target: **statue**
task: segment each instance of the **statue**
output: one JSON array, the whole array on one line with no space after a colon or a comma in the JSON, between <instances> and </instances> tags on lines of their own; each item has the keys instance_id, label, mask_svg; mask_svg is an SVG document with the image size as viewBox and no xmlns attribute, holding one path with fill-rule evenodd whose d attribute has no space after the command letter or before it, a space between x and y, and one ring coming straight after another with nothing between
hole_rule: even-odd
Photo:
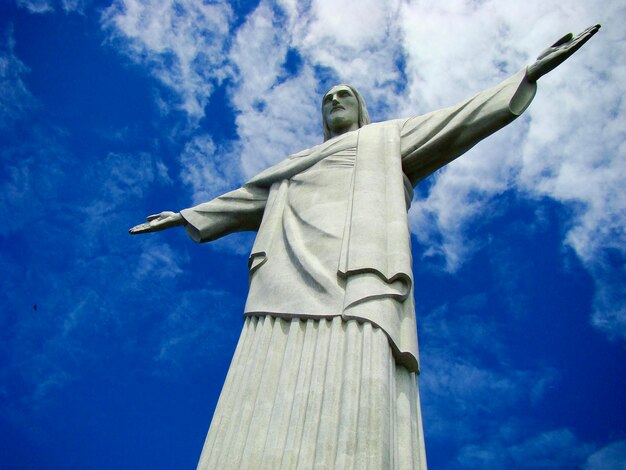
<instances>
[{"instance_id":1,"label":"statue","mask_svg":"<svg viewBox=\"0 0 626 470\"><path fill-rule=\"evenodd\" d=\"M249 259L250 283L244 326L197 467L203 469L293 469L297 468L426 469L426 464L417 380L419 366L411 266L410 236L407 215L416 184L459 156L481 140L514 120L527 108L535 95L537 80L568 58L601 28L596 24L574 38L570 33L545 50L534 63L498 85L454 106L417 117L370 124L365 102L355 88L344 84L332 87L323 97L322 110L325 143L290 156L249 180L246 184L209 202L177 212L162 212L148 217L148 221L129 230L131 234L153 232L181 225L195 242L207 242L236 231L259 231Z\"/></svg>"}]
</instances>

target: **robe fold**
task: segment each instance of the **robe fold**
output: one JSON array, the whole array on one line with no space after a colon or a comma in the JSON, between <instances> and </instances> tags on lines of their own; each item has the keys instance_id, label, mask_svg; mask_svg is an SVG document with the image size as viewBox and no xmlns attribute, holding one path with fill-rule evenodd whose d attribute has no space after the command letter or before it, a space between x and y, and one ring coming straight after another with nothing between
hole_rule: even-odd
<instances>
[{"instance_id":1,"label":"robe fold","mask_svg":"<svg viewBox=\"0 0 626 470\"><path fill-rule=\"evenodd\" d=\"M417 117L370 124L293 155L255 176L242 187L203 204L181 211L189 237L198 242L209 241L236 231L257 230L258 234L250 255L250 291L245 310L246 316L271 316L284 318L319 319L340 316L344 319L371 323L385 332L397 363L414 372L419 372L417 334L414 309L409 226L407 213L412 197L412 188L429 175L462 154L484 138L513 121L530 103L536 91L536 84L527 80L523 70L504 82L457 105Z\"/></svg>"},{"instance_id":2,"label":"robe fold","mask_svg":"<svg viewBox=\"0 0 626 470\"><path fill-rule=\"evenodd\" d=\"M535 87L522 72L458 105L418 117L371 124L291 156L248 181L243 187L203 204L181 211L188 234L197 242L206 242L236 231L253 230L259 231L250 255L250 289L245 309L247 317L199 460L198 469L332 469L357 468L366 470L397 469L427 470L417 380L419 368L411 266L410 235L407 215L414 185L520 115L534 97Z\"/></svg>"}]
</instances>

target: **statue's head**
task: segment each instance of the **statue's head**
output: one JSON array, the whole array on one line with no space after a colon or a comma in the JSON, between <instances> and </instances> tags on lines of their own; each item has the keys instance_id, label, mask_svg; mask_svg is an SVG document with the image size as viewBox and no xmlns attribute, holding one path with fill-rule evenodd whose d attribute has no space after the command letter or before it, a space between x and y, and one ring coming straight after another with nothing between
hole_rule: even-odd
<instances>
[{"instance_id":1,"label":"statue's head","mask_svg":"<svg viewBox=\"0 0 626 470\"><path fill-rule=\"evenodd\" d=\"M365 102L360 93L353 86L342 84L334 86L327 91L324 95L321 106L322 112L324 136L325 141L337 135L353 130L357 129L369 123L369 116Z\"/></svg>"}]
</instances>

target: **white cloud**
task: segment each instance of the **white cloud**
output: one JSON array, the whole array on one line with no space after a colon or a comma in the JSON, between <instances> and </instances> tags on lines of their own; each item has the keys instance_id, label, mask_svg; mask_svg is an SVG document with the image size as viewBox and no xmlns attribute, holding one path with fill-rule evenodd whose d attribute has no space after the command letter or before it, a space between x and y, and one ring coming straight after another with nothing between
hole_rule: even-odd
<instances>
[{"instance_id":1,"label":"white cloud","mask_svg":"<svg viewBox=\"0 0 626 470\"><path fill-rule=\"evenodd\" d=\"M244 179L241 169L241 151L244 146L240 144L217 147L210 136L205 133L194 137L186 144L179 158L181 166L180 178L192 195L192 205L206 202L241 185ZM211 249L242 255L249 254L253 240L252 233L236 233L210 243ZM268 147L257 148L257 158L261 157L260 152Z\"/></svg>"},{"instance_id":2,"label":"white cloud","mask_svg":"<svg viewBox=\"0 0 626 470\"><path fill-rule=\"evenodd\" d=\"M167 184L171 183L167 168L160 158L147 153L129 154L119 154L111 152L102 163L97 171L106 171L106 177L103 184L107 198L107 203L119 204L130 195L140 197L151 183L158 182Z\"/></svg>"},{"instance_id":3,"label":"white cloud","mask_svg":"<svg viewBox=\"0 0 626 470\"><path fill-rule=\"evenodd\" d=\"M558 380L559 374L553 369L528 363L524 369L512 365L507 346L503 341L503 326L496 319L476 315L475 310L484 310L484 295L476 294L461 299L453 305L444 305L420 317L420 336L428 340L421 345L421 366L420 387L424 404L424 421L427 425L427 432L434 441L479 442L499 433L503 415L516 416L515 410L521 407L528 409L541 402L545 391Z\"/></svg>"},{"instance_id":4,"label":"white cloud","mask_svg":"<svg viewBox=\"0 0 626 470\"><path fill-rule=\"evenodd\" d=\"M518 468L522 467L540 469L570 468L578 463L589 453L592 448L591 444L586 444L582 442L568 429L562 428L543 432L529 438L518 444L511 446L508 450L513 460Z\"/></svg>"},{"instance_id":5,"label":"white cloud","mask_svg":"<svg viewBox=\"0 0 626 470\"><path fill-rule=\"evenodd\" d=\"M622 470L626 469L626 440L621 440L610 443L590 455L585 464L584 470Z\"/></svg>"},{"instance_id":6,"label":"white cloud","mask_svg":"<svg viewBox=\"0 0 626 470\"><path fill-rule=\"evenodd\" d=\"M504 435L482 445L469 445L461 449L457 459L460 468L474 469L495 468L507 468L518 469L527 468L547 470L577 468L593 447L589 444L580 441L569 429L563 428L541 432L526 438L517 443L507 443Z\"/></svg>"},{"instance_id":7,"label":"white cloud","mask_svg":"<svg viewBox=\"0 0 626 470\"><path fill-rule=\"evenodd\" d=\"M111 152L101 161L90 167L89 173L85 176L87 181L99 181L99 192L85 197L86 205L79 209L86 219L84 227L86 233L101 231L101 227L110 225L113 217L117 218L121 215L119 209L127 206L129 202L144 198L146 193L156 184L167 185L171 184L167 168L160 158L143 152L135 154L120 154Z\"/></svg>"},{"instance_id":8,"label":"white cloud","mask_svg":"<svg viewBox=\"0 0 626 470\"><path fill-rule=\"evenodd\" d=\"M623 93L620 84L626 81L625 46L619 35L625 15L619 1L567 4L538 0L508 2L459 0L412 2L367 2L356 9L349 1L261 1L238 28L231 42L234 13L226 3L118 0L104 14L104 23L132 60L148 66L157 79L179 97L179 106L194 120L200 118L216 84L229 77L228 96L235 112L238 139L216 150L210 135L192 137L181 157L183 180L192 187L195 202L213 196L236 180L245 179L294 152L321 142L319 99L324 87L336 81L354 83L367 97L374 120L419 114L449 105L497 83L530 62L544 48L569 30L578 31L597 21L606 26L576 55L541 81L537 98L523 117L435 175L427 195L415 202L410 214L412 229L428 256L439 258L447 271L455 271L488 240L468 237L468 228L494 211L505 210L496 197L511 190L539 205L547 197L573 208L564 242L573 248L597 282L592 323L605 331L626 335L626 320L618 282L607 283L603 279L623 277L622 268L605 261L609 249L623 257L626 238L626 197L621 189L626 176ZM172 107L172 97L161 96L164 108ZM292 71L286 58L297 57L298 66Z\"/></svg>"},{"instance_id":9,"label":"white cloud","mask_svg":"<svg viewBox=\"0 0 626 470\"><path fill-rule=\"evenodd\" d=\"M62 9L65 13L74 12L83 13L85 8L92 0L17 0L17 5L27 9L31 13L38 14L51 13L58 9Z\"/></svg>"},{"instance_id":10,"label":"white cloud","mask_svg":"<svg viewBox=\"0 0 626 470\"><path fill-rule=\"evenodd\" d=\"M458 469L509 468L557 469L577 468L594 449L594 445L581 441L569 428L547 429L535 417L535 407L543 404L545 392L561 379L558 370L529 363L522 370L511 362L508 346L504 344L503 325L496 319L473 314L475 310L484 310L485 295L475 294L461 299L453 305L445 305L420 318L421 334L429 340L421 347L422 369L420 387L426 431L433 448L443 445L459 450L456 454L450 453L442 468Z\"/></svg>"},{"instance_id":11,"label":"white cloud","mask_svg":"<svg viewBox=\"0 0 626 470\"><path fill-rule=\"evenodd\" d=\"M203 367L211 358L218 356L227 356L233 351L225 351L226 338L230 339L237 335L237 331L232 329L234 325L243 323L241 308L235 301L234 297L226 292L213 288L207 289L187 290L183 292L173 308L168 314L161 325L159 342L153 359L165 367L157 368L157 374L175 374L180 371L184 375L189 375L190 369Z\"/></svg>"},{"instance_id":12,"label":"white cloud","mask_svg":"<svg viewBox=\"0 0 626 470\"><path fill-rule=\"evenodd\" d=\"M303 69L295 75L288 74L284 68L287 53L292 42L291 31L281 23L280 15L266 2L262 2L239 29L230 53L230 58L238 73L229 92L233 104L238 111L236 122L239 141L233 150L240 155L243 174L248 178L290 154L317 143L319 132L315 122L311 117L317 114L315 90L317 84L310 67L305 63Z\"/></svg>"},{"instance_id":13,"label":"white cloud","mask_svg":"<svg viewBox=\"0 0 626 470\"><path fill-rule=\"evenodd\" d=\"M213 141L209 135L197 135L186 144L180 157L181 169L181 180L192 192L192 198L194 204L208 201L235 188L241 183L239 171L240 160L238 156L229 154L227 150L223 148L217 149Z\"/></svg>"},{"instance_id":14,"label":"white cloud","mask_svg":"<svg viewBox=\"0 0 626 470\"><path fill-rule=\"evenodd\" d=\"M575 63L564 63L562 71L546 78L540 91L547 98L539 100L530 110L531 121L528 138L523 149L523 165L519 183L531 194L538 196L549 196L559 201L579 205L572 229L567 233L567 243L573 247L585 263L592 263L598 248L622 248L626 239L626 197L621 189L626 178L626 130L622 124L626 118L626 107L623 101L623 90L620 84L626 80L626 44L620 41L616 32L606 27L594 38L587 48L580 51L581 56L572 58Z\"/></svg>"},{"instance_id":15,"label":"white cloud","mask_svg":"<svg viewBox=\"0 0 626 470\"><path fill-rule=\"evenodd\" d=\"M76 11L76 12L83 13L87 5L91 3L91 0L61 0L61 6L65 12L69 12Z\"/></svg>"},{"instance_id":16,"label":"white cloud","mask_svg":"<svg viewBox=\"0 0 626 470\"><path fill-rule=\"evenodd\" d=\"M592 49L583 50L575 63L565 63L563 72L546 78L545 85L540 91L555 99L543 99L530 109L531 123L527 142L523 149L523 164L518 184L530 195L537 198L548 196L573 208L573 216L564 241L573 248L593 277L596 287L592 323L611 337L626 337L626 310L623 281L626 270L623 263L626 243L626 198L623 188L626 178L626 130L623 125L626 120L626 110L622 83L626 80L626 46L609 20L606 28L601 30L589 45ZM616 18L626 19L626 15L611 2L604 7Z\"/></svg>"},{"instance_id":17,"label":"white cloud","mask_svg":"<svg viewBox=\"0 0 626 470\"><path fill-rule=\"evenodd\" d=\"M18 6L28 9L30 13L37 13L35 14L48 13L54 11L53 1L49 0L17 0Z\"/></svg>"},{"instance_id":18,"label":"white cloud","mask_svg":"<svg viewBox=\"0 0 626 470\"><path fill-rule=\"evenodd\" d=\"M490 210L498 209L493 199L510 188L515 173L514 154L502 150L519 145L521 139L519 133L521 129L505 129L480 144L478 148L453 163L446 169L434 176L434 182L425 198L419 198L414 201L409 215L412 231L420 243L426 247L424 256L429 257L442 258L447 271L453 272L487 240L470 239L466 232L468 226Z\"/></svg>"},{"instance_id":19,"label":"white cloud","mask_svg":"<svg viewBox=\"0 0 626 470\"><path fill-rule=\"evenodd\" d=\"M624 275L624 271L623 267L603 269L603 267L593 269L596 291L594 297L594 311L592 315L591 321L593 325L605 333L611 339L623 339L626 334L626 307L623 302L626 292L626 288L623 283Z\"/></svg>"},{"instance_id":20,"label":"white cloud","mask_svg":"<svg viewBox=\"0 0 626 470\"><path fill-rule=\"evenodd\" d=\"M0 34L0 129L4 132L10 131L11 125L16 121L25 116L28 111L32 109L36 102L23 80L23 76L28 73L28 69L24 63L17 57L14 50L15 46L15 41L13 37L13 29L10 27Z\"/></svg>"},{"instance_id":21,"label":"white cloud","mask_svg":"<svg viewBox=\"0 0 626 470\"><path fill-rule=\"evenodd\" d=\"M379 120L398 103L396 89L403 76L396 62L401 58L400 35L396 20L400 4L382 4L378 2L369 2L356 8L349 2L316 1L309 3L283 1L277 4L262 2L239 30L231 52L231 59L238 72L230 92L234 106L240 113L237 117L241 162L244 175L249 177L290 154L321 142L322 136L320 101L324 88L337 82L355 83L367 98L370 109L380 109ZM300 64L299 69L288 73L286 61L290 51L296 51Z\"/></svg>"},{"instance_id":22,"label":"white cloud","mask_svg":"<svg viewBox=\"0 0 626 470\"><path fill-rule=\"evenodd\" d=\"M112 38L133 61L149 67L151 73L178 98L176 106L184 111L193 119L201 118L215 86L231 73L225 59L227 41L233 16L232 11L227 2L206 3L190 0L147 0L118 0L107 9L103 16L103 23L111 32Z\"/></svg>"},{"instance_id":23,"label":"white cloud","mask_svg":"<svg viewBox=\"0 0 626 470\"><path fill-rule=\"evenodd\" d=\"M156 241L155 239L146 239L142 245L142 252L135 264L134 276L139 281L150 279L171 280L182 275L184 271L183 269L189 261L188 255L174 250L169 244Z\"/></svg>"},{"instance_id":24,"label":"white cloud","mask_svg":"<svg viewBox=\"0 0 626 470\"><path fill-rule=\"evenodd\" d=\"M381 2L369 0L360 3L358 9L351 1L336 1L320 0L311 3L309 10L292 19L294 31L294 43L313 65L331 68L341 81L354 84L363 92L374 106L383 104L387 107L395 105L394 94L390 92L402 78L396 62L400 59L401 49L401 30L398 21L401 2L395 1Z\"/></svg>"},{"instance_id":25,"label":"white cloud","mask_svg":"<svg viewBox=\"0 0 626 470\"><path fill-rule=\"evenodd\" d=\"M498 208L496 196L515 188L524 197L539 201L547 197L572 207L573 218L566 222L567 233L564 242L574 249L596 281L593 323L614 335L626 336L623 292L616 282L605 282L606 277L623 278L624 272L619 263L605 263L607 250L618 253L617 258L623 257L626 238L626 199L621 188L626 180L625 120L622 83L626 80L626 44L619 37L625 13L619 2L595 2L568 4L567 8L556 2L497 2L443 1L404 5L403 14L409 83L406 109L432 110L452 103L494 84L533 59L541 50L569 30L576 32L597 21L606 26L574 57L540 81L538 95L524 117L451 164L437 176L426 197L415 202L411 212L412 228L419 241L427 247L425 256L442 256L446 270L453 271L487 241L468 238L468 228Z\"/></svg>"},{"instance_id":26,"label":"white cloud","mask_svg":"<svg viewBox=\"0 0 626 470\"><path fill-rule=\"evenodd\" d=\"M78 173L77 160L55 140L54 132L38 129L32 140L12 149L5 161L9 178L0 185L4 197L0 205L0 214L12 222L2 229L18 236L23 248L18 261L9 249L2 257L2 267L10 276L0 307L1 311L16 314L9 336L0 353L7 358L0 379L24 384L19 393L24 409L35 408L55 390L75 378L79 370L101 353L88 344L95 336L100 339L113 332L123 331L128 324L150 311L150 303L160 294L153 289L156 282L172 283L184 275L183 267L188 260L185 254L175 252L166 244L147 239L130 246L125 229L129 227L130 212L137 213L137 200L153 184L169 185L166 169L160 160L147 154L125 155L112 153L98 162L91 162L88 173ZM129 263L128 249L138 251L131 256L137 263ZM156 304L168 305L161 298Z\"/></svg>"},{"instance_id":27,"label":"white cloud","mask_svg":"<svg viewBox=\"0 0 626 470\"><path fill-rule=\"evenodd\" d=\"M267 102L267 106L263 111L251 109L246 113L236 117L240 142L234 149L240 153L243 174L248 178L275 163L284 159L288 155L321 142L321 124L312 125L311 116L319 114L312 92L305 91L314 89L315 81L312 73L310 68L297 77L276 85L264 95L263 99ZM239 97L237 101L242 102L245 97Z\"/></svg>"},{"instance_id":28,"label":"white cloud","mask_svg":"<svg viewBox=\"0 0 626 470\"><path fill-rule=\"evenodd\" d=\"M158 79L176 93L182 95L182 108L191 117L202 117L204 105L213 90L212 83L229 76L233 81L229 94L237 115L238 141L233 144L233 151L240 156L243 175L249 177L289 154L320 142L322 137L319 106L321 84L315 72L321 67L338 80L357 83L366 93L371 107L393 108L397 100L396 93L390 92L402 78L397 62L401 57L399 28L396 21L401 3L387 5L371 2L357 9L349 2L276 3L263 1L247 18L239 29L227 55L228 24L233 15L221 4L213 5L217 11L199 14L198 2L178 2L178 12L170 2L156 4L146 1L125 0L116 2L106 13L104 22L126 46L126 51L133 60L148 65ZM285 63L289 51L297 51L302 63L295 75L286 70ZM211 48L207 47L207 38L198 38L197 30L210 29L217 20L224 26L213 34ZM197 56L202 50L209 58L209 65L203 72L191 65L189 59ZM168 99L161 102L167 107ZM178 27L182 23L191 27Z\"/></svg>"}]
</instances>

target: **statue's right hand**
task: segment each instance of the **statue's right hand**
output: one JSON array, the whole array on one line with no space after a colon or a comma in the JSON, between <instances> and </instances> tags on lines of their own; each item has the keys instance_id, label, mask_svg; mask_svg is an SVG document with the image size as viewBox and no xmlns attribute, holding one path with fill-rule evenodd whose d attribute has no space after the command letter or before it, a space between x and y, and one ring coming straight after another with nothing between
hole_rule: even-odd
<instances>
[{"instance_id":1,"label":"statue's right hand","mask_svg":"<svg viewBox=\"0 0 626 470\"><path fill-rule=\"evenodd\" d=\"M528 67L527 77L531 81L535 81L558 66L584 45L591 37L597 33L601 26L597 24L588 28L575 37L570 33L564 36L551 46L544 50L538 57L536 62Z\"/></svg>"},{"instance_id":2,"label":"statue's right hand","mask_svg":"<svg viewBox=\"0 0 626 470\"><path fill-rule=\"evenodd\" d=\"M138 234L158 231L185 224L184 220L180 213L177 213L169 211L165 211L158 214L147 216L147 222L133 227L129 231L130 234Z\"/></svg>"}]
</instances>

